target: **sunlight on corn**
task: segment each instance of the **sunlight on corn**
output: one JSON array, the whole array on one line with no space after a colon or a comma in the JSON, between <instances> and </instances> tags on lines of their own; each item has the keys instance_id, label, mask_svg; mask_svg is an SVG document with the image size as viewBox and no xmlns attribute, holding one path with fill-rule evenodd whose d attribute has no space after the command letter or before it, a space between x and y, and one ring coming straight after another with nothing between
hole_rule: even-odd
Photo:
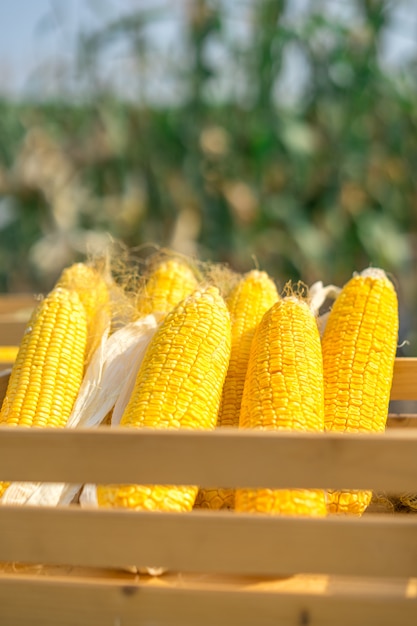
<instances>
[{"instance_id":1,"label":"sunlight on corn","mask_svg":"<svg viewBox=\"0 0 417 626\"><path fill-rule=\"evenodd\" d=\"M321 346L315 317L306 302L295 296L289 296L278 301L264 316L254 336L243 395L239 427L272 430L324 431L323 376ZM300 490L238 489L236 493L236 511L318 516L326 515L325 495L323 490Z\"/></svg>"},{"instance_id":2,"label":"sunlight on corn","mask_svg":"<svg viewBox=\"0 0 417 626\"><path fill-rule=\"evenodd\" d=\"M196 291L173 309L167 316L151 342L138 373L134 389L121 421L121 426L129 427L213 429L216 424L222 389L230 357L231 339L230 316L225 303L216 287L210 286ZM189 487L166 485L149 486L135 485L104 485L96 488L99 506L118 506L148 510L189 511L193 506L198 488L194 486Z\"/></svg>"},{"instance_id":3,"label":"sunlight on corn","mask_svg":"<svg viewBox=\"0 0 417 626\"><path fill-rule=\"evenodd\" d=\"M232 342L230 362L223 390L218 420L218 426L228 426L237 427L239 423L239 417L244 385L249 359L252 340L257 327L265 312L278 300L279 296L274 282L266 273L256 270L252 270L243 276L227 297L226 302L231 315L232 329ZM196 502L196 507L213 509L234 508L234 490L221 488L200 489Z\"/></svg>"},{"instance_id":4,"label":"sunlight on corn","mask_svg":"<svg viewBox=\"0 0 417 626\"><path fill-rule=\"evenodd\" d=\"M75 291L78 295L85 309L87 322L87 332L86 363L89 363L93 354L97 348L104 333L110 322L110 299L109 290L104 277L103 273L94 267L85 263L76 263L63 270L56 286Z\"/></svg>"},{"instance_id":5,"label":"sunlight on corn","mask_svg":"<svg viewBox=\"0 0 417 626\"><path fill-rule=\"evenodd\" d=\"M144 316L153 313L167 314L175 306L196 289L198 283L196 276L192 269L186 262L176 258L170 258L161 261L151 270L146 282L140 290L137 297L137 308L139 315Z\"/></svg>"},{"instance_id":6,"label":"sunlight on corn","mask_svg":"<svg viewBox=\"0 0 417 626\"><path fill-rule=\"evenodd\" d=\"M63 288L56 288L44 299L34 311L29 321L13 367L0 413L0 425L26 427L64 427L68 419L82 382L87 336L87 326L85 310L76 293ZM8 485L3 482L0 491L0 497Z\"/></svg>"},{"instance_id":7,"label":"sunlight on corn","mask_svg":"<svg viewBox=\"0 0 417 626\"><path fill-rule=\"evenodd\" d=\"M325 428L332 431L349 432L380 432L385 431L398 336L398 302L394 286L381 269L369 268L353 278L346 284L335 302L327 321L322 340L325 393ZM346 513L361 515L371 501L372 491L345 491L329 491L328 498L328 510L333 513Z\"/></svg>"}]
</instances>

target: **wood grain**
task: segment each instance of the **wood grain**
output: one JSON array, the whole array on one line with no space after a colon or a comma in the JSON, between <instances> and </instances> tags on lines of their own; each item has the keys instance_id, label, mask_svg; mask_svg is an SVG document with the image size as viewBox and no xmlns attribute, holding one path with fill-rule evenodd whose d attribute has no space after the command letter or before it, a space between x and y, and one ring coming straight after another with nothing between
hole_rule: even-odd
<instances>
[{"instance_id":1,"label":"wood grain","mask_svg":"<svg viewBox=\"0 0 417 626\"><path fill-rule=\"evenodd\" d=\"M39 300L39 296L32 294L2 294L0 297L0 321L6 316L10 316L14 315L17 316L22 315L27 316L27 312L32 310L36 305Z\"/></svg>"},{"instance_id":2,"label":"wood grain","mask_svg":"<svg viewBox=\"0 0 417 626\"><path fill-rule=\"evenodd\" d=\"M417 607L415 598L409 598L404 594L353 592L349 584L344 583L345 592L316 594L300 590L287 592L275 589L274 593L251 590L247 584L242 590L225 588L220 585L209 589L191 587L185 582L174 587L161 581L151 585L139 581L89 580L70 581L45 577L23 577L9 576L1 579L0 590L0 623L10 626L76 626L87 624L91 626L147 626L154 623L160 626L258 626L326 626L336 624L340 626L370 626L376 624L380 626L402 626L414 624Z\"/></svg>"},{"instance_id":3,"label":"wood grain","mask_svg":"<svg viewBox=\"0 0 417 626\"><path fill-rule=\"evenodd\" d=\"M19 321L13 320L3 320L0 324L0 345L10 346L19 345L23 337L24 331L26 326L26 322Z\"/></svg>"},{"instance_id":4,"label":"wood grain","mask_svg":"<svg viewBox=\"0 0 417 626\"><path fill-rule=\"evenodd\" d=\"M398 414L392 413L388 415L387 425L387 429L396 428L417 428L417 415L412 413L408 413Z\"/></svg>"},{"instance_id":5,"label":"wood grain","mask_svg":"<svg viewBox=\"0 0 417 626\"><path fill-rule=\"evenodd\" d=\"M393 382L391 392L391 400L417 400L417 357L400 357L395 359Z\"/></svg>"},{"instance_id":6,"label":"wood grain","mask_svg":"<svg viewBox=\"0 0 417 626\"><path fill-rule=\"evenodd\" d=\"M37 304L39 299L33 295L25 294L11 294L0 296L0 345L18 345L21 340L28 320L32 311Z\"/></svg>"},{"instance_id":7,"label":"wood grain","mask_svg":"<svg viewBox=\"0 0 417 626\"><path fill-rule=\"evenodd\" d=\"M124 483L129 482L148 484L194 484L202 486L296 488L369 488L390 493L415 489L417 468L417 429L394 429L380 434L274 432L231 429L220 429L210 432L194 431L112 428L55 430L51 429L13 429L3 426L0 430L0 474L2 480L31 481Z\"/></svg>"},{"instance_id":8,"label":"wood grain","mask_svg":"<svg viewBox=\"0 0 417 626\"><path fill-rule=\"evenodd\" d=\"M4 506L0 510L0 536L8 538L0 544L0 561L71 565L98 567L161 567L171 571L250 575L255 576L276 575L283 576L299 572L310 573L366 576L403 577L417 577L417 520L416 516L382 515L375 514L362 519L333 516L324 519L242 514L228 512L157 513L122 510L82 509L78 507L60 508Z\"/></svg>"}]
</instances>

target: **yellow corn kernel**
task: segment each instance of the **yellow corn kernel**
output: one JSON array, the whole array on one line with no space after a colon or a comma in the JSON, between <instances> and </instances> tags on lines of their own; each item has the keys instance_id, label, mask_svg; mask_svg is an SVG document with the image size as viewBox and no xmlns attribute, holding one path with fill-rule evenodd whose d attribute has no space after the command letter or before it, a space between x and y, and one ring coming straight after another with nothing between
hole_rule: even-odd
<instances>
[{"instance_id":1,"label":"yellow corn kernel","mask_svg":"<svg viewBox=\"0 0 417 626\"><path fill-rule=\"evenodd\" d=\"M195 274L189 265L180 259L172 258L159 262L151 272L145 284L138 294L137 301L137 309L140 316L143 316L154 313L159 313L165 315L186 297L192 293L197 287L197 279Z\"/></svg>"},{"instance_id":2,"label":"yellow corn kernel","mask_svg":"<svg viewBox=\"0 0 417 626\"><path fill-rule=\"evenodd\" d=\"M199 489L195 502L194 508L199 508L215 510L226 509L234 509L235 503L235 490L228 488L208 488L206 489Z\"/></svg>"},{"instance_id":3,"label":"yellow corn kernel","mask_svg":"<svg viewBox=\"0 0 417 626\"><path fill-rule=\"evenodd\" d=\"M238 427L239 423L239 417L244 385L252 341L256 329L266 311L277 301L279 297L275 284L265 272L254 270L245 274L229 295L226 301L231 316L232 328L232 346L229 366L224 385L218 420L218 426ZM196 507L215 509L234 508L234 489L218 489L212 488L199 490L196 501Z\"/></svg>"},{"instance_id":4,"label":"yellow corn kernel","mask_svg":"<svg viewBox=\"0 0 417 626\"><path fill-rule=\"evenodd\" d=\"M230 317L226 305L215 286L196 291L173 309L165 318L150 344L138 373L134 389L121 421L121 426L130 427L213 429L216 424L222 389L230 357L231 340ZM136 509L189 511L193 506L198 488L193 486L106 485L96 488L99 506L123 506Z\"/></svg>"},{"instance_id":5,"label":"yellow corn kernel","mask_svg":"<svg viewBox=\"0 0 417 626\"><path fill-rule=\"evenodd\" d=\"M324 419L322 358L319 333L314 315L304 301L293 295L280 300L267 311L257 329L253 341L243 395L239 427L274 430L324 431ZM237 511L316 516L324 516L326 512L324 490L304 490L236 489L235 507Z\"/></svg>"},{"instance_id":6,"label":"yellow corn kernel","mask_svg":"<svg viewBox=\"0 0 417 626\"><path fill-rule=\"evenodd\" d=\"M86 311L87 327L86 365L90 360L92 355L98 346L108 324L110 316L110 297L107 283L102 273L94 267L84 263L76 263L63 270L62 274L57 282L56 286L76 291Z\"/></svg>"},{"instance_id":7,"label":"yellow corn kernel","mask_svg":"<svg viewBox=\"0 0 417 626\"><path fill-rule=\"evenodd\" d=\"M243 391L252 341L255 331L263 316L279 298L278 292L274 283L265 272L255 270L246 274L230 294L226 301L231 316L232 328L232 346L229 366L224 386L218 421L219 426L238 426Z\"/></svg>"},{"instance_id":8,"label":"yellow corn kernel","mask_svg":"<svg viewBox=\"0 0 417 626\"><path fill-rule=\"evenodd\" d=\"M87 336L86 314L77 294L62 288L56 288L44 299L34 311L28 323L12 370L0 413L0 424L11 426L40 426L61 427L65 425L69 417L82 380ZM3 482L0 486L0 498L10 483Z\"/></svg>"},{"instance_id":9,"label":"yellow corn kernel","mask_svg":"<svg viewBox=\"0 0 417 626\"><path fill-rule=\"evenodd\" d=\"M42 425L64 426L68 418L82 381L87 332L87 328L85 311L77 294L62 288L56 288L40 303L33 313L27 325L10 377L0 414L0 424L33 426Z\"/></svg>"},{"instance_id":10,"label":"yellow corn kernel","mask_svg":"<svg viewBox=\"0 0 417 626\"><path fill-rule=\"evenodd\" d=\"M5 491L6 491L10 484L9 482L0 482L0 498L2 497Z\"/></svg>"},{"instance_id":11,"label":"yellow corn kernel","mask_svg":"<svg viewBox=\"0 0 417 626\"><path fill-rule=\"evenodd\" d=\"M394 286L381 269L369 268L351 279L344 287L334 304L327 321L322 340L324 375L325 429L344 432L383 432L386 424L398 335L398 302ZM328 493L328 508L330 512L361 515L371 501L372 491L345 491Z\"/></svg>"}]
</instances>

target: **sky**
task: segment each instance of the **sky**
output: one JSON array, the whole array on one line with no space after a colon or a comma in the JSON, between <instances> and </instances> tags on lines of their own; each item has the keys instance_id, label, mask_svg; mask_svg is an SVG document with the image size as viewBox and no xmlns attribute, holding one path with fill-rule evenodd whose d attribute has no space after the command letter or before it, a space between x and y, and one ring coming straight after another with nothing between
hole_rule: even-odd
<instances>
[{"instance_id":1,"label":"sky","mask_svg":"<svg viewBox=\"0 0 417 626\"><path fill-rule=\"evenodd\" d=\"M4 0L0 0L0 66L2 90L15 92L24 90L31 75L42 57L54 53L59 42L50 37L46 38L41 36L42 30L42 18L50 13L51 5L50 0L15 0L11 2ZM78 1L70 0L68 5L78 5Z\"/></svg>"},{"instance_id":2,"label":"sky","mask_svg":"<svg viewBox=\"0 0 417 626\"><path fill-rule=\"evenodd\" d=\"M14 95L20 97L32 94L50 85L52 89L59 89L60 81L70 84L73 77L68 77L68 68L74 66L77 37L80 30L92 31L109 20L128 13L129 9L162 6L166 7L167 18L156 27L152 35L155 44L166 51L175 50L175 41L180 31L181 9L188 0L0 0L0 94ZM383 53L385 62L392 65L399 65L417 50L417 0L397 0L391 5L396 8L392 25L386 35ZM352 0L291 0L291 10L295 13L315 4L327 4L330 12L348 16L353 4ZM115 78L115 82L122 91L127 88L121 77L130 62L118 52L112 56L106 58L106 71ZM238 1L244 6L250 4L250 0L222 0L236 11ZM163 80L149 88L164 89ZM169 91L169 84L164 88Z\"/></svg>"},{"instance_id":3,"label":"sky","mask_svg":"<svg viewBox=\"0 0 417 626\"><path fill-rule=\"evenodd\" d=\"M0 53L1 57L10 56L16 58L19 56L19 50L21 47L20 54L24 59L30 52L34 26L42 15L49 9L50 4L49 0L38 0L28 1L17 0L13 2L8 2L4 0L0 4Z\"/></svg>"},{"instance_id":4,"label":"sky","mask_svg":"<svg viewBox=\"0 0 417 626\"><path fill-rule=\"evenodd\" d=\"M80 30L89 31L95 30L106 22L129 12L132 7L143 8L165 4L158 0L88 0L0 0L0 93L24 94L36 88L40 73L53 72L54 63L62 70L62 65L74 59L77 39ZM177 13L175 9L170 11L175 19ZM165 24L164 35L170 30ZM182 4L173 0L173 4ZM162 36L161 41L167 39Z\"/></svg>"}]
</instances>

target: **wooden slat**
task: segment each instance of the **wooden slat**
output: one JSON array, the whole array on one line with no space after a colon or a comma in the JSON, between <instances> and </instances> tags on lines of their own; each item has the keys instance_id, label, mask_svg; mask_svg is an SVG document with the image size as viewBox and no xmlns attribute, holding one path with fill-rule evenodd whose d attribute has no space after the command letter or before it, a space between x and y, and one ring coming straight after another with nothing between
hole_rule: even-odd
<instances>
[{"instance_id":1,"label":"wooden slat","mask_svg":"<svg viewBox=\"0 0 417 626\"><path fill-rule=\"evenodd\" d=\"M28 317L30 311L35 307L39 300L40 296L32 294L2 294L0 297L0 322L4 315L21 315Z\"/></svg>"},{"instance_id":2,"label":"wooden slat","mask_svg":"<svg viewBox=\"0 0 417 626\"><path fill-rule=\"evenodd\" d=\"M393 382L391 392L391 400L417 400L417 357L403 357L395 359Z\"/></svg>"},{"instance_id":3,"label":"wooden slat","mask_svg":"<svg viewBox=\"0 0 417 626\"><path fill-rule=\"evenodd\" d=\"M25 294L12 294L8 295L4 295L0 297L0 344L8 346L13 345L19 345L22 338L28 320L32 311L37 304L39 299L33 295Z\"/></svg>"},{"instance_id":4,"label":"wooden slat","mask_svg":"<svg viewBox=\"0 0 417 626\"><path fill-rule=\"evenodd\" d=\"M91 626L147 626L154 623L160 626L272 626L327 626L335 624L339 626L404 626L414 624L417 608L415 598L385 594L360 593L328 594L297 593L250 591L243 594L241 590L222 588L207 589L189 588L186 584L173 589L162 582L151 585L135 582L82 580L77 582L40 577L22 577L11 576L0 579L0 623L10 626L77 626L87 624Z\"/></svg>"},{"instance_id":5,"label":"wooden slat","mask_svg":"<svg viewBox=\"0 0 417 626\"><path fill-rule=\"evenodd\" d=\"M417 428L417 415L408 413L398 414L392 413L388 415L387 426L388 429L395 428Z\"/></svg>"},{"instance_id":6,"label":"wooden slat","mask_svg":"<svg viewBox=\"0 0 417 626\"><path fill-rule=\"evenodd\" d=\"M3 480L121 483L128 482L155 484L185 484L285 488L368 488L391 493L415 489L417 472L417 429L396 429L380 434L268 432L221 428L213 432L195 431L112 428L60 430L50 429L13 429L2 426L0 430L0 475Z\"/></svg>"},{"instance_id":7,"label":"wooden slat","mask_svg":"<svg viewBox=\"0 0 417 626\"><path fill-rule=\"evenodd\" d=\"M321 519L242 514L227 512L157 513L120 510L83 510L78 507L60 508L4 506L0 510L0 536L6 538L0 545L0 561L71 565L98 567L162 567L172 571L251 575L286 575L299 572L325 574L390 577L417 577L417 520L414 516L372 515L363 519L336 517Z\"/></svg>"},{"instance_id":8,"label":"wooden slat","mask_svg":"<svg viewBox=\"0 0 417 626\"><path fill-rule=\"evenodd\" d=\"M12 319L1 321L0 326L0 344L8 346L19 345L22 339L26 325L26 322Z\"/></svg>"},{"instance_id":9,"label":"wooden slat","mask_svg":"<svg viewBox=\"0 0 417 626\"><path fill-rule=\"evenodd\" d=\"M186 589L191 591L202 590L207 591L236 590L241 593L262 591L284 595L288 593L316 595L328 594L349 596L353 598L362 595L370 598L384 596L394 598L417 598L417 578L397 578L350 576L339 576L324 574L298 574L283 576L245 576L237 574L210 574L202 572L165 572L155 576L126 569L114 568L75 567L62 565L52 566L33 564L0 563L0 584L6 580L27 581L34 581L41 576L46 582L51 579L59 583L70 584L106 583L121 585L138 585L142 588L161 587L168 589Z\"/></svg>"}]
</instances>

